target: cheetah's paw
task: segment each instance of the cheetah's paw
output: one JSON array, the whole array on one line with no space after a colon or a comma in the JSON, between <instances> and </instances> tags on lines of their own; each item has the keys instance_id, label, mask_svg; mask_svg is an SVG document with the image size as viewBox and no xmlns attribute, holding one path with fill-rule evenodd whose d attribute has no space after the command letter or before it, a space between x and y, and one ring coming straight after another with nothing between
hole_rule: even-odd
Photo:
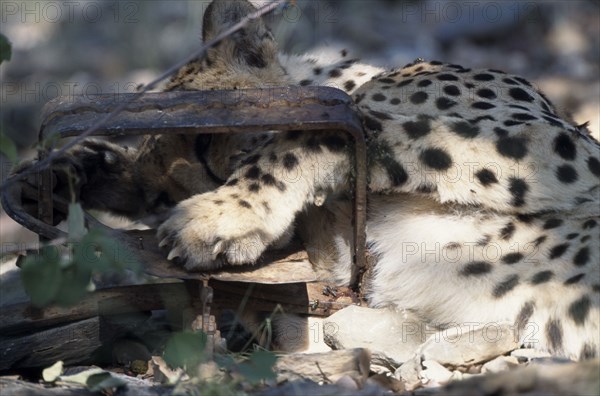
<instances>
[{"instance_id":1,"label":"cheetah's paw","mask_svg":"<svg viewBox=\"0 0 600 396\"><path fill-rule=\"evenodd\" d=\"M160 246L169 248L168 260L178 259L185 264L185 268L189 270L213 270L225 264L240 265L254 263L274 239L265 228L263 220L255 214L249 204L244 206L240 205L238 200L222 199L216 191L194 196L179 203L174 209L171 215L158 229L158 236L160 241Z\"/></svg>"}]
</instances>

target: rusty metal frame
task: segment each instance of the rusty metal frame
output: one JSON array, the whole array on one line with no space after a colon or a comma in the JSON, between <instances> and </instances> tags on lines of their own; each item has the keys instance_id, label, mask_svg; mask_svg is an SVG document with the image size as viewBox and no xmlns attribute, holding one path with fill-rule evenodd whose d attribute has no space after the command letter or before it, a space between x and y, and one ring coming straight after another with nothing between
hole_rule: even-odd
<instances>
[{"instance_id":1,"label":"rusty metal frame","mask_svg":"<svg viewBox=\"0 0 600 396\"><path fill-rule=\"evenodd\" d=\"M95 136L120 136L158 134L174 134L226 133L300 130L309 133L337 130L351 133L355 143L354 242L354 263L357 268L355 289L366 266L366 233L367 173L366 144L361 123L351 98L341 90L329 87L302 87L292 86L242 90L202 91L147 93L128 105L126 109L96 131ZM57 98L47 103L43 110L39 139L44 142L50 137L61 139L78 135L93 126L100 117L111 112L122 102L130 100L133 94L91 95ZM15 183L8 189L2 192L2 203L7 214L22 225L47 239L63 237L64 233L51 225L54 202L51 189L51 169L42 170L38 183L38 220L22 209L20 202L20 183ZM47 156L48 152L41 152L40 157Z\"/></svg>"}]
</instances>

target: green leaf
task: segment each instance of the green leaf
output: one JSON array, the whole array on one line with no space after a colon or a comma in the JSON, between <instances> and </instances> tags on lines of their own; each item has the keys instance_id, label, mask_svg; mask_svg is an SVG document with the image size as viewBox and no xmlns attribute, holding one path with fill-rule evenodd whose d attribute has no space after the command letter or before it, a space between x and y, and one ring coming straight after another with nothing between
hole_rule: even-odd
<instances>
[{"instance_id":1,"label":"green leaf","mask_svg":"<svg viewBox=\"0 0 600 396\"><path fill-rule=\"evenodd\" d=\"M4 154L10 162L15 162L17 158L17 149L15 144L13 140L9 137L2 133L0 133L0 153Z\"/></svg>"},{"instance_id":2,"label":"green leaf","mask_svg":"<svg viewBox=\"0 0 600 396\"><path fill-rule=\"evenodd\" d=\"M62 276L60 258L60 254L57 248L53 247L44 247L39 255L35 255L27 257L23 264L21 272L21 278L25 289L31 300L32 304L39 307L47 305L52 302L61 287L62 281Z\"/></svg>"},{"instance_id":3,"label":"green leaf","mask_svg":"<svg viewBox=\"0 0 600 396\"><path fill-rule=\"evenodd\" d=\"M0 65L4 60L8 61L11 59L12 53L12 47L10 42L7 38L7 37L0 33Z\"/></svg>"},{"instance_id":4,"label":"green leaf","mask_svg":"<svg viewBox=\"0 0 600 396\"><path fill-rule=\"evenodd\" d=\"M255 384L259 383L264 380L272 380L276 379L276 375L273 371L273 367L277 359L276 355L271 352L265 351L256 351L251 354L249 360L241 363L238 367L239 373L249 382Z\"/></svg>"},{"instance_id":5,"label":"green leaf","mask_svg":"<svg viewBox=\"0 0 600 396\"><path fill-rule=\"evenodd\" d=\"M117 388L124 386L127 384L123 379L116 377L112 375L108 372L103 372L101 373L93 374L89 376L86 382L86 385L91 392L100 392L106 390Z\"/></svg>"},{"instance_id":6,"label":"green leaf","mask_svg":"<svg viewBox=\"0 0 600 396\"><path fill-rule=\"evenodd\" d=\"M173 335L166 344L164 355L164 359L171 368L181 367L189 371L193 370L201 363L205 360L204 352L207 340L206 334L202 333L181 332Z\"/></svg>"},{"instance_id":7,"label":"green leaf","mask_svg":"<svg viewBox=\"0 0 600 396\"><path fill-rule=\"evenodd\" d=\"M63 268L60 286L55 296L55 301L58 305L65 306L70 306L79 302L87 293L91 281L92 271L75 263L71 263L67 268Z\"/></svg>"},{"instance_id":8,"label":"green leaf","mask_svg":"<svg viewBox=\"0 0 600 396\"><path fill-rule=\"evenodd\" d=\"M83 209L79 203L70 203L68 210L68 217L67 222L69 234L69 239L73 241L80 241L86 233Z\"/></svg>"},{"instance_id":9,"label":"green leaf","mask_svg":"<svg viewBox=\"0 0 600 396\"><path fill-rule=\"evenodd\" d=\"M63 361L58 360L56 363L49 367L44 369L42 373L42 377L44 381L50 383L55 382L62 373L63 371Z\"/></svg>"}]
</instances>

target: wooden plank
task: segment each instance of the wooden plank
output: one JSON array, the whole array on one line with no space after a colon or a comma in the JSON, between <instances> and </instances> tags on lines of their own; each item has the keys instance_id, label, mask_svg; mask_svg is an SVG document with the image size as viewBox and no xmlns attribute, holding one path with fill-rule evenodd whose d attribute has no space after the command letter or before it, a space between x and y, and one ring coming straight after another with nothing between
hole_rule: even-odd
<instances>
[{"instance_id":1,"label":"wooden plank","mask_svg":"<svg viewBox=\"0 0 600 396\"><path fill-rule=\"evenodd\" d=\"M26 332L30 332L55 325L84 319L105 314L115 314L163 309L168 306L183 307L190 304L190 294L183 282L173 283L151 284L120 287L98 290L85 296L78 304L70 307L49 306L44 308L37 308L28 303L22 303L3 307L0 311L0 333L4 336Z\"/></svg>"},{"instance_id":2,"label":"wooden plank","mask_svg":"<svg viewBox=\"0 0 600 396\"><path fill-rule=\"evenodd\" d=\"M136 249L136 253L144 265L144 272L157 277L168 278L203 280L214 279L224 281L275 284L285 284L317 281L318 277L311 264L306 253L300 243L294 243L282 250L266 251L255 265L231 266L212 272L191 272L187 270L180 264L166 259L167 252L159 249L154 230L135 230L126 232L131 241L130 245Z\"/></svg>"},{"instance_id":3,"label":"wooden plank","mask_svg":"<svg viewBox=\"0 0 600 396\"><path fill-rule=\"evenodd\" d=\"M100 319L96 317L24 336L18 337L6 337L0 338L0 370L14 369L21 367L46 367L61 359L66 364L75 364L83 362L91 356L102 344L100 334Z\"/></svg>"},{"instance_id":4,"label":"wooden plank","mask_svg":"<svg viewBox=\"0 0 600 396\"><path fill-rule=\"evenodd\" d=\"M360 304L354 293L348 287L332 287L328 283L317 282L311 283L277 284L271 285L265 284L238 282L224 282L216 280L211 280L208 285L214 289L213 306L220 308L237 309L243 299L248 298L245 309L264 311L273 311L279 304L285 313L308 314L316 316L327 316L338 310L353 304ZM323 292L328 289L337 289L336 295L328 295Z\"/></svg>"}]
</instances>

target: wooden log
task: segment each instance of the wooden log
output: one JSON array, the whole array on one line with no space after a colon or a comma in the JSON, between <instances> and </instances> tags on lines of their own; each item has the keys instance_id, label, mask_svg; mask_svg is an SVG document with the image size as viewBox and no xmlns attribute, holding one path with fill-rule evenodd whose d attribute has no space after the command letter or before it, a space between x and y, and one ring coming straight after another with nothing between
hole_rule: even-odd
<instances>
[{"instance_id":1,"label":"wooden log","mask_svg":"<svg viewBox=\"0 0 600 396\"><path fill-rule=\"evenodd\" d=\"M275 365L274 370L277 374L277 382L304 380L308 380L316 382L334 383L339 379L345 376L352 378L361 388L365 382L369 374L370 364L370 353L368 349L360 348L353 349L341 350L313 354L295 353L284 355L279 357Z\"/></svg>"},{"instance_id":2,"label":"wooden log","mask_svg":"<svg viewBox=\"0 0 600 396\"><path fill-rule=\"evenodd\" d=\"M96 396L100 393L90 391L86 388L70 387L63 386L57 387L49 387L15 379L0 378L0 395L13 396ZM118 396L167 396L172 394L173 388L164 386L150 386L136 385L128 381L127 386L119 389ZM122 375L121 378L127 378ZM113 394L108 392L105 394Z\"/></svg>"},{"instance_id":3,"label":"wooden log","mask_svg":"<svg viewBox=\"0 0 600 396\"><path fill-rule=\"evenodd\" d=\"M190 296L188 288L182 283L163 283L120 287L98 290L85 296L78 304L70 307L49 306L44 308L37 308L28 303L21 303L3 307L0 311L0 333L3 337L20 333L31 332L52 326L107 314L117 314L161 309L172 306L181 308L187 306L195 296Z\"/></svg>"},{"instance_id":4,"label":"wooden log","mask_svg":"<svg viewBox=\"0 0 600 396\"><path fill-rule=\"evenodd\" d=\"M0 339L0 370L23 367L46 367L61 359L66 365L84 362L102 345L100 331L100 319L95 317L21 337L4 337Z\"/></svg>"}]
</instances>

